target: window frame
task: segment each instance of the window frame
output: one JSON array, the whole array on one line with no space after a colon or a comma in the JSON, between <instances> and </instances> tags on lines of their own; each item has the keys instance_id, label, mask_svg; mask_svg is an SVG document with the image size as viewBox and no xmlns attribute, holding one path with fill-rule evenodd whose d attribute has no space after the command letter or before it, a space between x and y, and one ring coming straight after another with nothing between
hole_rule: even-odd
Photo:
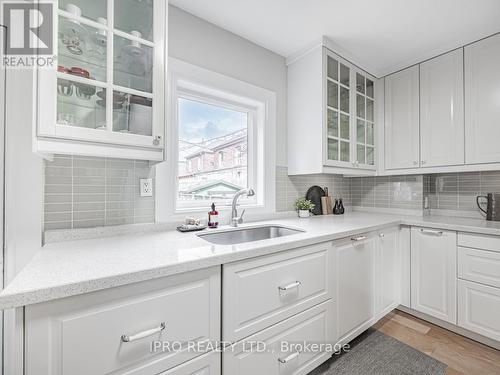
<instances>
[{"instance_id":1,"label":"window frame","mask_svg":"<svg viewBox=\"0 0 500 375\"><path fill-rule=\"evenodd\" d=\"M256 217L275 212L275 180L276 158L275 152L276 104L276 94L268 90L174 58L169 58L169 71L167 111L168 115L166 147L166 162L156 164L156 222L178 221L190 213L196 214L209 211L210 202L203 200L177 206L178 189L178 98L183 97L190 100L195 100L239 111L243 108L248 111L247 173L247 185L257 191L254 198L239 198L239 206L246 209L247 218ZM230 199L215 201L222 218L231 210Z\"/></svg>"}]
</instances>

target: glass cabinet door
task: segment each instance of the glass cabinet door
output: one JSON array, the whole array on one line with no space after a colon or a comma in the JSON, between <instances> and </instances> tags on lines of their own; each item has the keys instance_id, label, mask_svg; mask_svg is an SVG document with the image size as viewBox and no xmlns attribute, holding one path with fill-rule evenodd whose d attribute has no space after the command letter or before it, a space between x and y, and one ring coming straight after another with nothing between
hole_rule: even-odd
<instances>
[{"instance_id":1,"label":"glass cabinet door","mask_svg":"<svg viewBox=\"0 0 500 375\"><path fill-rule=\"evenodd\" d=\"M164 76L153 76L162 70L153 56L162 56L164 37L158 30L163 30L164 25L155 27L154 7L157 2L153 0L60 0L58 7L58 52L56 121L61 134L69 135L74 134L91 139L103 139L110 142L127 143L138 146L160 147L163 143L163 132L155 130L164 128L162 124L156 124L157 120L153 111L153 102L162 102ZM161 47L161 51L154 50Z\"/></svg>"},{"instance_id":2,"label":"glass cabinet door","mask_svg":"<svg viewBox=\"0 0 500 375\"><path fill-rule=\"evenodd\" d=\"M375 132L374 97L374 81L359 72L356 72L356 156L356 164L370 166L374 166L375 162Z\"/></svg>"},{"instance_id":3,"label":"glass cabinet door","mask_svg":"<svg viewBox=\"0 0 500 375\"><path fill-rule=\"evenodd\" d=\"M350 120L351 122L350 109L351 105L350 100L351 81L350 76L350 68L335 58L327 54L326 57L326 157L327 161L341 162L351 162L351 133Z\"/></svg>"}]
</instances>

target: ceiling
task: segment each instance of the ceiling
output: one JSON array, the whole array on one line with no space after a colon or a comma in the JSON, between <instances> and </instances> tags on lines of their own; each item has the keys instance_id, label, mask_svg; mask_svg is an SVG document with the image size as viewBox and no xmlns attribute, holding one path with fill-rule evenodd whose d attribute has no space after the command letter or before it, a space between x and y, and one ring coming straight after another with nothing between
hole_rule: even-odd
<instances>
[{"instance_id":1,"label":"ceiling","mask_svg":"<svg viewBox=\"0 0 500 375\"><path fill-rule=\"evenodd\" d=\"M283 56L287 57L309 46L323 36L327 36L339 47L337 52L372 74L379 77L447 51L500 31L500 0L310 0L170 0L171 4L234 33Z\"/></svg>"}]
</instances>

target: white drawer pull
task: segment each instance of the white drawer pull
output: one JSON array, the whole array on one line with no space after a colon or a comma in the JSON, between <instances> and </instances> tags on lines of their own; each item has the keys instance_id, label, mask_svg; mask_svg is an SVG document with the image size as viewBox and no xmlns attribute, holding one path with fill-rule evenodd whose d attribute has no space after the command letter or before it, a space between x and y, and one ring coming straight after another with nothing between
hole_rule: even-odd
<instances>
[{"instance_id":1,"label":"white drawer pull","mask_svg":"<svg viewBox=\"0 0 500 375\"><path fill-rule=\"evenodd\" d=\"M282 291L286 291L294 288L298 288L301 284L300 280L295 282L284 286L279 286L278 289Z\"/></svg>"},{"instance_id":2,"label":"white drawer pull","mask_svg":"<svg viewBox=\"0 0 500 375\"><path fill-rule=\"evenodd\" d=\"M420 232L424 234L434 235L437 236L441 236L443 235L443 231L436 231L432 230L420 229Z\"/></svg>"},{"instance_id":3,"label":"white drawer pull","mask_svg":"<svg viewBox=\"0 0 500 375\"><path fill-rule=\"evenodd\" d=\"M159 327L148 330L132 335L122 335L120 339L124 342L131 342L150 336L160 332L164 330L166 326L167 325L163 322L162 322Z\"/></svg>"},{"instance_id":4,"label":"white drawer pull","mask_svg":"<svg viewBox=\"0 0 500 375\"><path fill-rule=\"evenodd\" d=\"M357 241L355 242L361 241L367 238L366 236L358 236L356 237L352 237L351 240L353 241Z\"/></svg>"},{"instance_id":5,"label":"white drawer pull","mask_svg":"<svg viewBox=\"0 0 500 375\"><path fill-rule=\"evenodd\" d=\"M281 364L285 364L290 361L298 357L299 356L299 352L297 352L290 354L290 355L283 359L282 358L278 358L278 360Z\"/></svg>"}]
</instances>

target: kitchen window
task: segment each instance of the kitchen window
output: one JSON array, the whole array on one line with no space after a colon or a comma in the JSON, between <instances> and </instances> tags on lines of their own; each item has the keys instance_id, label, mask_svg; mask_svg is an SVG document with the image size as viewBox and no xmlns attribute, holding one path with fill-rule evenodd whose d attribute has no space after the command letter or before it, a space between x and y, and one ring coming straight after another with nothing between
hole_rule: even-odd
<instances>
[{"instance_id":1,"label":"kitchen window","mask_svg":"<svg viewBox=\"0 0 500 375\"><path fill-rule=\"evenodd\" d=\"M221 212L230 210L233 196L239 190L245 188L253 188L256 194L252 197L240 197L239 204L245 208L248 216L257 213L268 213L274 211L275 194L275 148L276 95L268 90L171 58L169 62L169 90L167 136L167 162L157 166L157 220L162 221L177 220L185 217L186 213L207 211L213 201Z\"/></svg>"}]
</instances>

